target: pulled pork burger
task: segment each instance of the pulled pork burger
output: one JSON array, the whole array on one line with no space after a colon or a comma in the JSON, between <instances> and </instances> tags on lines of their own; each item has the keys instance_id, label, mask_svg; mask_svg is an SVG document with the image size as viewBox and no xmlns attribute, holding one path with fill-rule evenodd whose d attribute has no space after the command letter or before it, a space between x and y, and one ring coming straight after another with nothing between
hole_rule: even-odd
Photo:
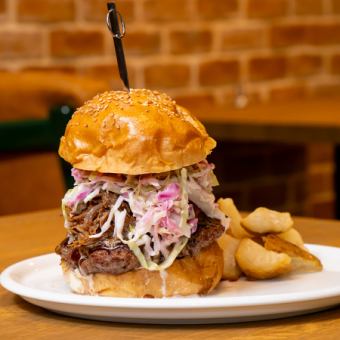
<instances>
[{"instance_id":1,"label":"pulled pork burger","mask_svg":"<svg viewBox=\"0 0 340 340\"><path fill-rule=\"evenodd\" d=\"M69 122L60 143L59 154L73 166L72 172L75 182L74 188L68 191L62 201L62 206L67 236L55 250L61 257L61 264L66 280L75 293L124 297L166 297L179 295L206 294L216 287L221 278L223 267L223 254L215 240L224 232L228 220L216 205L212 187L218 183L213 173L214 166L205 160L217 143L209 137L203 125L186 110L178 105L168 96L160 92L134 88L130 92L114 91L99 94L76 111Z\"/></svg>"}]
</instances>

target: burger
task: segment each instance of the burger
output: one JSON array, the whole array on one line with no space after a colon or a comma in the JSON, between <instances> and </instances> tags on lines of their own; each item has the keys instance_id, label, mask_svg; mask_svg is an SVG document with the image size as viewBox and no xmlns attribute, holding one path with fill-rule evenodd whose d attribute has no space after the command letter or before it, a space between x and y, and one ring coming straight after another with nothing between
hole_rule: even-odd
<instances>
[{"instance_id":1,"label":"burger","mask_svg":"<svg viewBox=\"0 0 340 340\"><path fill-rule=\"evenodd\" d=\"M123 297L167 297L209 293L220 281L223 269L223 254L216 241L224 232L228 225L227 217L218 209L212 190L218 183L213 171L214 166L205 159L216 144L199 121L186 110L164 93L143 89L131 89L131 92L111 91L100 94L87 102L74 113L66 128L65 134L60 140L59 155L72 165L72 175L75 182L74 187L67 192L62 200L62 209L68 236L57 246L56 251L60 256L64 276L73 292L83 294Z\"/></svg>"}]
</instances>

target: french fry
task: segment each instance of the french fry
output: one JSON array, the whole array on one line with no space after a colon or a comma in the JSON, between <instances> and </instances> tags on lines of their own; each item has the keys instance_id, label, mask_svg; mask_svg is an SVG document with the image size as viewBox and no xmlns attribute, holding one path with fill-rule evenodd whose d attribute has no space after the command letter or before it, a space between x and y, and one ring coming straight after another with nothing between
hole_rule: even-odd
<instances>
[{"instance_id":1,"label":"french fry","mask_svg":"<svg viewBox=\"0 0 340 340\"><path fill-rule=\"evenodd\" d=\"M245 238L240 241L240 244L236 252L236 260L239 266L246 276L255 279L269 279L288 273L291 269L291 258L287 254L283 254L268 250L252 240L248 238Z\"/></svg>"},{"instance_id":2,"label":"french fry","mask_svg":"<svg viewBox=\"0 0 340 340\"><path fill-rule=\"evenodd\" d=\"M292 271L306 272L310 272L321 271L323 267L320 261L317 257L305 250L293 244L282 239L276 235L268 235L263 237L265 249L277 252L281 254L287 254L292 260Z\"/></svg>"},{"instance_id":3,"label":"french fry","mask_svg":"<svg viewBox=\"0 0 340 340\"><path fill-rule=\"evenodd\" d=\"M277 236L284 240L293 244L305 250L307 250L304 246L304 242L301 235L295 228L292 228L284 232L277 234Z\"/></svg>"},{"instance_id":4,"label":"french fry","mask_svg":"<svg viewBox=\"0 0 340 340\"><path fill-rule=\"evenodd\" d=\"M274 233L282 233L293 227L293 221L291 217L290 213L286 212L283 213L268 209L263 207L259 207L251 213L246 217L241 220L241 225L246 229L251 232L259 234Z\"/></svg>"},{"instance_id":5,"label":"french fry","mask_svg":"<svg viewBox=\"0 0 340 340\"><path fill-rule=\"evenodd\" d=\"M224 267L223 272L222 279L227 280L233 281L238 280L242 273L239 267L236 262L235 255L240 242L240 240L233 237L227 234L223 234L218 240L219 245L223 251L224 261Z\"/></svg>"},{"instance_id":6,"label":"french fry","mask_svg":"<svg viewBox=\"0 0 340 340\"><path fill-rule=\"evenodd\" d=\"M298 231L293 228L293 221L291 215L287 212L282 213L262 207L256 209L246 217L242 219L240 214L231 198L227 198L218 200L219 207L231 220L229 233L222 235L218 242L223 251L224 257L224 266L223 279L236 280L241 276L242 272L248 277L254 279L270 279L287 273L292 271L307 272L322 271L322 265L319 259L310 253L305 247L302 237Z\"/></svg>"},{"instance_id":7,"label":"french fry","mask_svg":"<svg viewBox=\"0 0 340 340\"><path fill-rule=\"evenodd\" d=\"M226 198L224 199L220 199L218 200L218 204L220 209L224 214L230 218L230 231L232 235L233 236L239 239L241 239L245 237L251 237L252 235L244 229L241 225L241 216L232 199L230 198Z\"/></svg>"}]
</instances>

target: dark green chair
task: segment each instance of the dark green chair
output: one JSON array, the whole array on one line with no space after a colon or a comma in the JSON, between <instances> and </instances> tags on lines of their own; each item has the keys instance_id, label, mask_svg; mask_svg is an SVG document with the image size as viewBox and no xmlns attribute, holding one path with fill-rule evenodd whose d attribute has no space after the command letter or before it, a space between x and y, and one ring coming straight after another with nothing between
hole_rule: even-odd
<instances>
[{"instance_id":1,"label":"dark green chair","mask_svg":"<svg viewBox=\"0 0 340 340\"><path fill-rule=\"evenodd\" d=\"M67 123L74 112L74 108L68 105L60 105L52 108L47 119L40 119L16 121L12 121L0 122L0 152L39 151L53 151L57 152L60 138L64 133ZM69 188L73 186L73 179L70 174L70 165L60 158L60 162L66 187Z\"/></svg>"}]
</instances>

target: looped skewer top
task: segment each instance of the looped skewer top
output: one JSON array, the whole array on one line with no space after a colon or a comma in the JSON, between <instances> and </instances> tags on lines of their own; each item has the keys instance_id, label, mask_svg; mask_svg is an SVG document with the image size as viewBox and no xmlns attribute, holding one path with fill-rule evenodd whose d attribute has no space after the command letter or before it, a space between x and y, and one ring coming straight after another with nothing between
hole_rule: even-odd
<instances>
[{"instance_id":1,"label":"looped skewer top","mask_svg":"<svg viewBox=\"0 0 340 340\"><path fill-rule=\"evenodd\" d=\"M109 30L115 38L122 39L125 35L126 31L125 27L125 23L121 14L119 13L121 12L116 11L117 15L118 19L119 17L120 24L118 27L118 32L114 32L111 25L110 18L111 13L114 12L114 9L110 9L107 14L106 19L107 26ZM120 30L120 25L122 30L121 32Z\"/></svg>"},{"instance_id":2,"label":"looped skewer top","mask_svg":"<svg viewBox=\"0 0 340 340\"><path fill-rule=\"evenodd\" d=\"M126 65L124 52L122 40L125 34L125 24L123 19L121 15L117 10L114 1L107 4L108 12L106 16L106 20L108 28L112 34L113 38L116 55L118 68L121 80L122 80L125 87L129 92L130 90L129 81L128 77L128 73Z\"/></svg>"}]
</instances>

